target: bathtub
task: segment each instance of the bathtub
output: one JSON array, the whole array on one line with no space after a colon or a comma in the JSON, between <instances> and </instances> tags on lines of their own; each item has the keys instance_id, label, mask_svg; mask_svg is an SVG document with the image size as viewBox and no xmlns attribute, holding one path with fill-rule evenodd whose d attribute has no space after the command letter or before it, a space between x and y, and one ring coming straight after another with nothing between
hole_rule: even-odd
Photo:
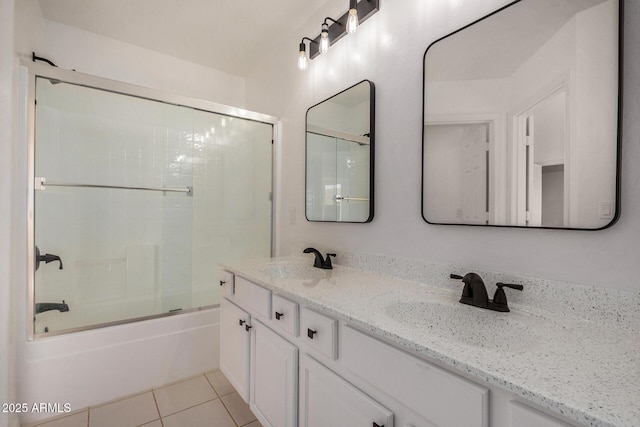
<instances>
[{"instance_id":1,"label":"bathtub","mask_svg":"<svg viewBox=\"0 0 640 427\"><path fill-rule=\"evenodd\" d=\"M205 309L154 319L55 336L40 338L22 343L18 350L17 394L19 402L26 403L30 409L34 404L47 404L51 407L67 408L73 411L159 386L174 381L219 368L219 306ZM21 415L21 423L30 423L57 415L50 412L27 412Z\"/></svg>"}]
</instances>

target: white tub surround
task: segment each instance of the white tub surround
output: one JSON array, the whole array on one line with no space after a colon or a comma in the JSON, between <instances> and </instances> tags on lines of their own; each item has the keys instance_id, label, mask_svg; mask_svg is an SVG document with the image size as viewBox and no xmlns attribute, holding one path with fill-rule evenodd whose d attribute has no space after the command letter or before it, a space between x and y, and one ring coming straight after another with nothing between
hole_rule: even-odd
<instances>
[{"instance_id":1,"label":"white tub surround","mask_svg":"<svg viewBox=\"0 0 640 427\"><path fill-rule=\"evenodd\" d=\"M511 276L512 282L525 284L524 292L506 290L511 313L499 313L457 303L463 288L461 282L447 279L449 273L467 273L458 267L432 269L425 277L436 286L374 272L335 265L333 270L311 269L313 258L296 256L227 263L223 268L309 308L331 316L417 355L514 394L523 401L560 415L579 425L606 427L630 427L640 425L640 359L638 309L638 295L576 285L568 285ZM601 314L600 303L614 311L616 298L619 303L615 316ZM489 296L493 294L496 275L489 275L486 280Z\"/></svg>"},{"instance_id":2,"label":"white tub surround","mask_svg":"<svg viewBox=\"0 0 640 427\"><path fill-rule=\"evenodd\" d=\"M19 354L18 373L18 401L27 403L29 408L42 402L69 404L72 411L100 404L124 396L141 392L218 368L219 364L219 308L210 308L204 310L74 333L42 338L24 343ZM57 414L45 411L23 413L20 420L23 424L39 421Z\"/></svg>"}]
</instances>

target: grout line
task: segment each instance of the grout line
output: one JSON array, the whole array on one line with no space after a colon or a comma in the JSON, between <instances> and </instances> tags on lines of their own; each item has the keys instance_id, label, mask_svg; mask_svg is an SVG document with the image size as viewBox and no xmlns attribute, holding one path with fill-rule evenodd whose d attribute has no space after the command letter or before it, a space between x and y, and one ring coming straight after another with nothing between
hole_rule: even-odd
<instances>
[{"instance_id":1,"label":"grout line","mask_svg":"<svg viewBox=\"0 0 640 427\"><path fill-rule=\"evenodd\" d=\"M161 414L157 400L154 390L152 389L151 391L154 401L158 415L159 418L161 423L161 426L163 426L162 418Z\"/></svg>"},{"instance_id":2,"label":"grout line","mask_svg":"<svg viewBox=\"0 0 640 427\"><path fill-rule=\"evenodd\" d=\"M240 427L245 426L257 420L257 416L256 419L248 422L249 423L244 424L241 426L239 423L231 413L229 409L221 397L219 400L220 400L223 406L236 426ZM234 393L230 393L224 396L229 396L233 394ZM245 403L243 399L242 401L244 403ZM247 403L247 407L249 406ZM239 395L238 396L242 399ZM238 392L233 392L236 393Z\"/></svg>"},{"instance_id":3,"label":"grout line","mask_svg":"<svg viewBox=\"0 0 640 427\"><path fill-rule=\"evenodd\" d=\"M128 395L122 396L112 400L104 402L99 403L95 405L88 406L87 408L88 410L101 408L101 407L109 405L138 396L145 394L152 391L152 389L148 389L143 391Z\"/></svg>"},{"instance_id":4,"label":"grout line","mask_svg":"<svg viewBox=\"0 0 640 427\"><path fill-rule=\"evenodd\" d=\"M189 377L177 380L164 384L161 385L157 387L152 388L151 390L158 390L178 384L192 380L204 375L206 379L206 375L204 373L200 373Z\"/></svg>"},{"instance_id":5,"label":"grout line","mask_svg":"<svg viewBox=\"0 0 640 427\"><path fill-rule=\"evenodd\" d=\"M221 396L220 394L215 387L209 378L206 374L202 374L206 377L205 378L212 388L218 397L219 398L221 398Z\"/></svg>"},{"instance_id":6,"label":"grout line","mask_svg":"<svg viewBox=\"0 0 640 427\"><path fill-rule=\"evenodd\" d=\"M194 408L216 400L221 400L218 398L214 398L194 405L180 410L164 416L161 416L160 419L167 418L169 417Z\"/></svg>"},{"instance_id":7,"label":"grout line","mask_svg":"<svg viewBox=\"0 0 640 427\"><path fill-rule=\"evenodd\" d=\"M214 390L215 392L218 396L219 398L238 392L234 389L226 394L220 394L211 381L207 376L205 372L205 377ZM206 372L214 372L219 371L225 378L226 380L226 375L224 375L220 369L216 369L218 370L208 371Z\"/></svg>"},{"instance_id":8,"label":"grout line","mask_svg":"<svg viewBox=\"0 0 640 427\"><path fill-rule=\"evenodd\" d=\"M224 401L220 398L220 401L235 425L238 426L239 426L238 422L235 419L227 407L227 406Z\"/></svg>"},{"instance_id":9,"label":"grout line","mask_svg":"<svg viewBox=\"0 0 640 427\"><path fill-rule=\"evenodd\" d=\"M160 387L152 390L153 395L156 405L160 419L173 415L206 403L216 400L221 400L214 388L210 385L214 392L215 398L211 399L198 403L194 405L166 415L162 415L155 395L155 391L165 388L165 386ZM210 384L204 373L198 375L182 381L175 382L172 384L167 385L167 387L178 384L198 378L201 376L205 376L205 381Z\"/></svg>"}]
</instances>

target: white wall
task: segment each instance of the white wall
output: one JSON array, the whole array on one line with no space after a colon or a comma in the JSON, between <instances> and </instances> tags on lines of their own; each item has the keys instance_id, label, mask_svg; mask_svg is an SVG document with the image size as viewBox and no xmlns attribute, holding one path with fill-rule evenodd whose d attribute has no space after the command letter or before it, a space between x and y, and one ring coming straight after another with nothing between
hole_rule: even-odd
<instances>
[{"instance_id":1,"label":"white wall","mask_svg":"<svg viewBox=\"0 0 640 427\"><path fill-rule=\"evenodd\" d=\"M71 69L84 73L191 97L243 108L245 100L245 82L243 78L209 68L150 50L105 37L86 31L44 19L37 0L21 0L16 2L17 24L16 50L21 59L31 60L31 52L34 51L40 56L51 60L62 68Z\"/></svg>"},{"instance_id":2,"label":"white wall","mask_svg":"<svg viewBox=\"0 0 640 427\"><path fill-rule=\"evenodd\" d=\"M541 230L429 225L421 219L420 192L421 185L422 63L424 51L436 39L508 3L497 0L478 2L471 0L428 2L421 0L381 1L381 10L360 27L355 35L346 37L333 46L327 55L314 59L305 73L296 69L296 48L302 36L315 36L319 22L326 16L337 16L344 12L344 2L336 0L331 2L293 35L276 46L271 55L247 81L247 107L281 117L283 124L281 180L279 253L288 254L308 244L331 249L357 251L417 258L438 263L445 263L627 290L640 290L640 283L636 278L637 240L640 235L640 170L640 123L636 120L640 112L640 52L635 48L640 42L640 2L626 2L625 102L623 132L621 218L612 228L600 231ZM376 86L376 214L372 223L362 225L309 223L304 220L304 115L308 107L363 79L370 79ZM294 212L296 223L290 224L290 216Z\"/></svg>"},{"instance_id":3,"label":"white wall","mask_svg":"<svg viewBox=\"0 0 640 427\"><path fill-rule=\"evenodd\" d=\"M15 369L15 350L14 343L15 331L14 314L11 309L15 286L14 275L16 271L12 269L14 254L12 248L11 203L2 202L0 206L0 403L15 401L14 373ZM11 199L12 189L12 160L14 128L14 112L13 108L14 92L14 48L13 44L14 16L14 0L0 0L0 153L0 198L5 201ZM16 414L0 413L0 427L4 427L17 424Z\"/></svg>"}]
</instances>

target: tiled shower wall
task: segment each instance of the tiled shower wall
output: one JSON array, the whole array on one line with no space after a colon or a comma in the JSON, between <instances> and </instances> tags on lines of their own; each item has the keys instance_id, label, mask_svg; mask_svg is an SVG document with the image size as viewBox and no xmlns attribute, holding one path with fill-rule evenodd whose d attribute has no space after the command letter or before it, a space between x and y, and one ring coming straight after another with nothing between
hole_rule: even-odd
<instances>
[{"instance_id":1,"label":"tiled shower wall","mask_svg":"<svg viewBox=\"0 0 640 427\"><path fill-rule=\"evenodd\" d=\"M136 190L59 187L50 186L35 195L35 242L42 252L61 255L65 269L59 270L56 263L41 265L35 276L35 302L68 302L70 309L68 313L48 312L37 315L36 333L63 329L217 304L216 267L218 260L244 256L269 256L271 246L271 125L264 124L168 104L42 79L38 79L37 90L35 175L51 182L143 187L193 188L193 198L183 193Z\"/></svg>"}]
</instances>

